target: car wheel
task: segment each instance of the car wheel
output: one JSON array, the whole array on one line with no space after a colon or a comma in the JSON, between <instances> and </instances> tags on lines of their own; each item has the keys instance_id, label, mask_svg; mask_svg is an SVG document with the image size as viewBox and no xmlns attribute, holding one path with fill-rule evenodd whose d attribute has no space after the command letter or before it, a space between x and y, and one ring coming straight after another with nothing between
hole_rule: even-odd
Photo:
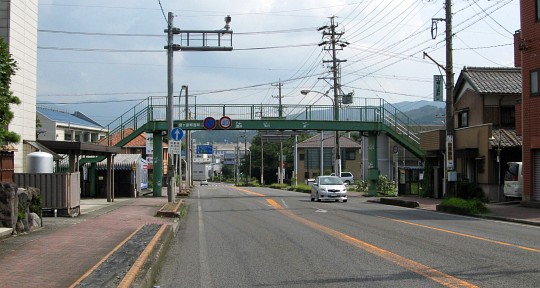
<instances>
[{"instance_id":1,"label":"car wheel","mask_svg":"<svg viewBox=\"0 0 540 288\"><path fill-rule=\"evenodd\" d=\"M348 185L350 185L351 182L348 180L347 180L344 182Z\"/></svg>"},{"instance_id":2,"label":"car wheel","mask_svg":"<svg viewBox=\"0 0 540 288\"><path fill-rule=\"evenodd\" d=\"M321 202L322 201L319 196L318 192L317 194L317 202Z\"/></svg>"},{"instance_id":3,"label":"car wheel","mask_svg":"<svg viewBox=\"0 0 540 288\"><path fill-rule=\"evenodd\" d=\"M315 198L311 197L311 202L314 202L315 200Z\"/></svg>"},{"instance_id":4,"label":"car wheel","mask_svg":"<svg viewBox=\"0 0 540 288\"><path fill-rule=\"evenodd\" d=\"M344 201L343 199L343 203L346 203L347 202L346 198Z\"/></svg>"}]
</instances>

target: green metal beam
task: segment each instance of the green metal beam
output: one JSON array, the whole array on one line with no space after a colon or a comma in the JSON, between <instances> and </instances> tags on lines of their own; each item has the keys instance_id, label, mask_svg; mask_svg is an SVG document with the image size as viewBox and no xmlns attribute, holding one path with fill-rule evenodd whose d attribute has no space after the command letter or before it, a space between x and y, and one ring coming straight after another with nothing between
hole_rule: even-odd
<instances>
[{"instance_id":1,"label":"green metal beam","mask_svg":"<svg viewBox=\"0 0 540 288\"><path fill-rule=\"evenodd\" d=\"M283 130L316 131L372 131L382 131L382 123L374 122L333 121L313 121L291 120L238 120L233 122L232 127L228 129L222 129L218 126L213 130ZM205 130L202 120L190 120L188 121L175 121L175 126L182 128L184 130ZM146 131L167 131L167 125L166 121L153 121L146 126Z\"/></svg>"}]
</instances>

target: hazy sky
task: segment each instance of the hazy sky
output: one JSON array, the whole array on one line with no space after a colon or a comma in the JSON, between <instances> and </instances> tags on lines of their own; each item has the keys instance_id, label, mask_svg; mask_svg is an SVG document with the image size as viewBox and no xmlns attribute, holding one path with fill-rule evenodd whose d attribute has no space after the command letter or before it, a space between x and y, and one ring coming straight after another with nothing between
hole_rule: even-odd
<instances>
[{"instance_id":1,"label":"hazy sky","mask_svg":"<svg viewBox=\"0 0 540 288\"><path fill-rule=\"evenodd\" d=\"M38 75L38 103L55 103L69 112L80 111L104 125L149 96L165 96L167 92L167 57L163 46L168 42L164 30L167 26L164 14L175 13L174 27L188 30L215 30L223 28L225 15L232 16L233 52L174 52L174 95L178 95L182 85L189 85L190 95L197 95L197 103L226 104L231 103L260 104L277 104L277 81L283 81L283 103L298 104L331 104L330 100L318 94L300 95L300 89L311 89L324 92L331 87L322 78L330 76L329 69L322 61L332 59L319 45L323 35L316 29L329 23L329 16L336 16L339 31L344 32L342 40L351 43L337 54L340 59L347 60L341 67L342 84L344 93L355 91L355 97L382 98L390 102L430 100L433 92L432 81L433 75L442 73L434 63L422 57L423 50L441 64L445 65L444 22L439 22L436 40L431 37L432 18L445 18L444 1L410 0L310 0L190 1L161 0L162 11L158 0L91 0L68 1L43 0L39 2ZM519 29L519 0L454 0L454 65L456 81L463 66L513 67L513 33ZM178 34L174 43L180 44Z\"/></svg>"}]
</instances>

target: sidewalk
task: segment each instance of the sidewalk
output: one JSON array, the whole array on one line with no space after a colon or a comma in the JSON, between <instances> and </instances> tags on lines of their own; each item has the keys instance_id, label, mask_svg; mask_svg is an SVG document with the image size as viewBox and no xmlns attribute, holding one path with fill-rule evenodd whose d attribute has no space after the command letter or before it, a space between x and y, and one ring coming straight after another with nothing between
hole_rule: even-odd
<instances>
[{"instance_id":1,"label":"sidewalk","mask_svg":"<svg viewBox=\"0 0 540 288\"><path fill-rule=\"evenodd\" d=\"M141 197L126 199L115 199L115 202L109 203L104 199L81 200L81 215L73 218L57 217L43 217L43 229L23 235L13 236L0 240L0 263L2 263L0 271L0 287L68 287L74 283L105 257L145 224L167 224L176 227L174 218L165 218L155 217L156 213L167 201L167 197Z\"/></svg>"},{"instance_id":2,"label":"sidewalk","mask_svg":"<svg viewBox=\"0 0 540 288\"><path fill-rule=\"evenodd\" d=\"M539 226L540 226L540 209L536 208L530 208L521 206L518 202L510 202L506 203L490 203L486 205L491 212L477 217L520 223ZM442 199L425 198L413 196L401 196L399 197L389 197L392 199L417 202L419 204L419 208L427 210L436 211L436 206L442 202ZM384 197L377 197L377 201L381 198L386 198Z\"/></svg>"}]
</instances>

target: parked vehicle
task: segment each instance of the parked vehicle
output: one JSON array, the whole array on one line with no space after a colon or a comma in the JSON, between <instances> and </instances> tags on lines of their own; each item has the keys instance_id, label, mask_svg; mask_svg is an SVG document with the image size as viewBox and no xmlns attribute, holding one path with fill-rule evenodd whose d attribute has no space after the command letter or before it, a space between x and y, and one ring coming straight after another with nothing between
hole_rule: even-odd
<instances>
[{"instance_id":1,"label":"parked vehicle","mask_svg":"<svg viewBox=\"0 0 540 288\"><path fill-rule=\"evenodd\" d=\"M341 172L340 177L344 183L349 184L355 183L354 182L354 175L350 172ZM332 173L329 175L334 176L335 176L335 173Z\"/></svg>"},{"instance_id":2,"label":"parked vehicle","mask_svg":"<svg viewBox=\"0 0 540 288\"><path fill-rule=\"evenodd\" d=\"M347 186L339 177L335 176L318 176L315 180L311 187L311 201L332 200L338 202L340 199L343 202L347 202Z\"/></svg>"},{"instance_id":3,"label":"parked vehicle","mask_svg":"<svg viewBox=\"0 0 540 288\"><path fill-rule=\"evenodd\" d=\"M201 180L200 182L200 186L201 186L205 185L208 186L208 180Z\"/></svg>"},{"instance_id":4,"label":"parked vehicle","mask_svg":"<svg viewBox=\"0 0 540 288\"><path fill-rule=\"evenodd\" d=\"M522 196L523 183L522 176L522 162L507 162L508 169L505 174L504 183L504 196L511 198L521 198Z\"/></svg>"}]
</instances>

